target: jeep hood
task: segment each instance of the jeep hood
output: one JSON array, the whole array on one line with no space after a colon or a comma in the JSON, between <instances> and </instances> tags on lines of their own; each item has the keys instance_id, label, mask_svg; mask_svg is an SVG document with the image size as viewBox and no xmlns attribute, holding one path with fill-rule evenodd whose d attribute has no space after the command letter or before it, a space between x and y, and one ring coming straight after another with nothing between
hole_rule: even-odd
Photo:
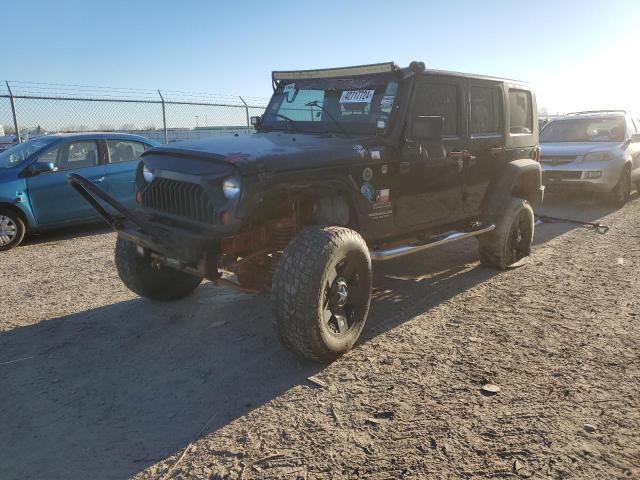
<instances>
[{"instance_id":1,"label":"jeep hood","mask_svg":"<svg viewBox=\"0 0 640 480\"><path fill-rule=\"evenodd\" d=\"M179 142L152 148L143 154L145 163L150 163L152 167L194 174L206 174L213 164L234 165L244 176L267 171L275 172L333 166L362 160L364 150L360 143L363 139L350 138L317 134L304 134L276 132L248 134L229 134L203 140ZM184 172L185 167L190 171Z\"/></svg>"},{"instance_id":2,"label":"jeep hood","mask_svg":"<svg viewBox=\"0 0 640 480\"><path fill-rule=\"evenodd\" d=\"M544 143L540 143L541 156L582 156L591 152L612 151L620 147L621 143L619 142L560 142Z\"/></svg>"}]
</instances>

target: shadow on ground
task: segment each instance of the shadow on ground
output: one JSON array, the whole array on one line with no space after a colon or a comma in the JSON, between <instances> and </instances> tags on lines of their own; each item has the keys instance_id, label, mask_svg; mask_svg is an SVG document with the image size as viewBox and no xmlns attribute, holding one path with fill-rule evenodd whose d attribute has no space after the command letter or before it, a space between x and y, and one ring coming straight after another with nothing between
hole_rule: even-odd
<instances>
[{"instance_id":1,"label":"shadow on ground","mask_svg":"<svg viewBox=\"0 0 640 480\"><path fill-rule=\"evenodd\" d=\"M167 305L139 299L118 303L8 331L0 335L0 477L4 479L24 478L126 478L185 447L208 421L204 434L217 430L296 385L307 383L306 378L323 368L301 360L281 347L272 329L268 298L240 295L205 282L191 297ZM498 272L478 266L475 239L444 247L376 268L376 287L369 320L363 336L364 342L491 278ZM580 203L568 204L548 203L545 213L594 220L612 211ZM546 242L577 226L560 224L538 228L537 243Z\"/></svg>"},{"instance_id":2,"label":"shadow on ground","mask_svg":"<svg viewBox=\"0 0 640 480\"><path fill-rule=\"evenodd\" d=\"M54 242L76 238L86 237L98 234L111 232L111 230L104 222L100 221L98 222L94 222L84 225L62 228L58 228L37 233L29 234L23 242L22 245L37 245L37 244Z\"/></svg>"}]
</instances>

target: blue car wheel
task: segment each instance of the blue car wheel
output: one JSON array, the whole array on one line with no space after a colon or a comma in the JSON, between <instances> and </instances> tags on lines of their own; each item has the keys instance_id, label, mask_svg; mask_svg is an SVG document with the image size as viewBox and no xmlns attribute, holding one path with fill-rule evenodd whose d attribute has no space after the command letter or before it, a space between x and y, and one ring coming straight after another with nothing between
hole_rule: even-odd
<instances>
[{"instance_id":1,"label":"blue car wheel","mask_svg":"<svg viewBox=\"0 0 640 480\"><path fill-rule=\"evenodd\" d=\"M21 217L16 213L10 210L0 208L0 251L8 250L16 246L21 243L25 235L25 225Z\"/></svg>"}]
</instances>

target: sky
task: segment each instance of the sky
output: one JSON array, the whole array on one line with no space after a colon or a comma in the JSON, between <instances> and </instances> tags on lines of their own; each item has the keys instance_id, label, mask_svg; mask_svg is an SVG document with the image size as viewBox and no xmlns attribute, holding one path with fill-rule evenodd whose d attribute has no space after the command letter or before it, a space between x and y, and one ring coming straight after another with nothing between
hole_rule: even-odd
<instances>
[{"instance_id":1,"label":"sky","mask_svg":"<svg viewBox=\"0 0 640 480\"><path fill-rule=\"evenodd\" d=\"M404 67L412 60L423 60L428 68L462 71L514 78L531 82L538 91L538 104L553 113L596 108L622 108L640 111L640 0L589 1L567 0L521 2L505 1L335 1L309 2L280 0L276 2L246 0L233 2L144 0L11 2L0 0L4 59L0 64L0 79L53 83L175 90L266 97L271 95L271 70L321 68L392 61Z\"/></svg>"}]
</instances>

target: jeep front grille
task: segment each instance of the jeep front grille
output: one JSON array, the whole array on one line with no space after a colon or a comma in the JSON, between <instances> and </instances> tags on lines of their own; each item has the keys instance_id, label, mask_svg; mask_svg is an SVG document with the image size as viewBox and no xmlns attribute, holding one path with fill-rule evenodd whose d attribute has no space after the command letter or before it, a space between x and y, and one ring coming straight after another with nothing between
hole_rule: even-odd
<instances>
[{"instance_id":1,"label":"jeep front grille","mask_svg":"<svg viewBox=\"0 0 640 480\"><path fill-rule=\"evenodd\" d=\"M199 185L160 177L156 177L149 186L142 194L143 206L200 222L213 223L215 219L214 212L214 208L205 190Z\"/></svg>"}]
</instances>

